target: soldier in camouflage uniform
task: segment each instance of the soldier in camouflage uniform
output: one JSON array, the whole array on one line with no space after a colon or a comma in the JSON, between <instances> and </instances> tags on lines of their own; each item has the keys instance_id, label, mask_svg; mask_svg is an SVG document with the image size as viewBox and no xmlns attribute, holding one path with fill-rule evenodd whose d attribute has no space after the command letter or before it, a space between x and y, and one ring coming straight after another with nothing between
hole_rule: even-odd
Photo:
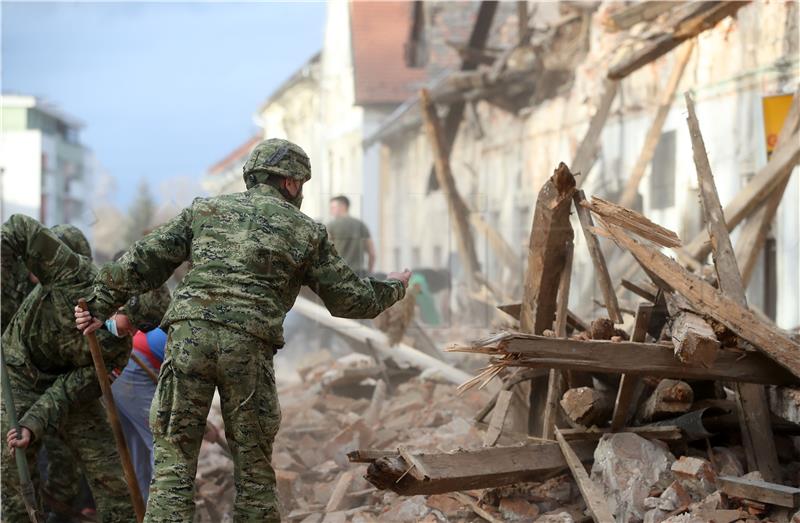
<instances>
[{"instance_id":1,"label":"soldier in camouflage uniform","mask_svg":"<svg viewBox=\"0 0 800 523\"><path fill-rule=\"evenodd\" d=\"M77 327L88 332L130 295L162 284L182 261L190 260L191 268L175 292L164 322L169 328L169 338L150 417L155 439L155 470L145 522L190 522L194 512L193 494L197 460L215 387L219 389L226 434L234 459L236 494L234 517L236 522L279 522L275 477L271 464L272 443L281 421L273 367L273 352L283 346L282 323L304 283L313 289L334 315L352 318L372 318L403 297L409 273L392 273L385 282L369 278L360 279L338 256L323 227L299 211L303 183L311 177L309 159L300 147L284 140L271 139L257 145L243 169L247 192L197 199L172 220L133 245L120 260L99 272L89 308L95 318L76 310Z\"/></svg>"},{"instance_id":2,"label":"soldier in camouflage uniform","mask_svg":"<svg viewBox=\"0 0 800 523\"><path fill-rule=\"evenodd\" d=\"M99 522L127 522L135 519L109 424L99 399L100 393L90 353L84 339L64 315L78 299L87 295L97 271L89 259L74 252L52 232L33 219L23 215L13 215L2 227L0 251L0 271L4 286L11 275L5 270L21 259L40 283L25 299L3 335L2 344L23 437L16 439L16 432L8 426L7 416L2 416L3 429L10 447L25 448L34 480L38 484L35 461L45 433L55 433L80 463L96 501ZM28 521L19 492L19 484L12 453L2 452L2 519L10 523ZM130 351L130 341L104 331L97 333L108 368L124 366Z\"/></svg>"},{"instance_id":3,"label":"soldier in camouflage uniform","mask_svg":"<svg viewBox=\"0 0 800 523\"><path fill-rule=\"evenodd\" d=\"M69 507L73 505L73 501L79 496L81 476L78 465L66 445L55 434L47 433L41 437L47 454L47 479L43 488L47 495L61 505ZM18 258L3 281L2 292L2 328L4 332L11 319L26 297L36 286L35 278L32 278L25 262ZM52 226L51 231L74 252L91 259L91 249L87 240L80 230L70 224ZM69 521L69 516L51 507L51 513L48 517L48 523L56 523L60 521Z\"/></svg>"}]
</instances>

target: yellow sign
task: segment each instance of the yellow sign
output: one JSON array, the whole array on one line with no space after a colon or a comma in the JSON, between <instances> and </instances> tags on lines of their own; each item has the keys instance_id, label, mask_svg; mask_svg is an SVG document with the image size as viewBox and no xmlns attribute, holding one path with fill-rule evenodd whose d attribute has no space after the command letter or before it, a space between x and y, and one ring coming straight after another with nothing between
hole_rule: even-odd
<instances>
[{"instance_id":1,"label":"yellow sign","mask_svg":"<svg viewBox=\"0 0 800 523\"><path fill-rule=\"evenodd\" d=\"M786 94L782 95L766 96L762 98L762 102L765 134L768 155L770 155L774 149L780 132L789 111L793 96L792 94Z\"/></svg>"}]
</instances>

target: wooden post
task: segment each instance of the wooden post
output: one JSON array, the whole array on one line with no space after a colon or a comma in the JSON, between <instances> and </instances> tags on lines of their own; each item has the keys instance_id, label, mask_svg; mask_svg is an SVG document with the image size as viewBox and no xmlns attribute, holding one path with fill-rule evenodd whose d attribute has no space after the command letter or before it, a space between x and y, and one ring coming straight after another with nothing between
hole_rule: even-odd
<instances>
[{"instance_id":1,"label":"wooden post","mask_svg":"<svg viewBox=\"0 0 800 523\"><path fill-rule=\"evenodd\" d=\"M459 254L469 283L473 287L477 286L476 278L479 268L474 242L469 226L469 210L465 202L459 193L452 174L439 119L427 89L421 89L420 96L425 130L432 148L434 157L436 177L447 199L450 216L453 222Z\"/></svg>"},{"instance_id":2,"label":"wooden post","mask_svg":"<svg viewBox=\"0 0 800 523\"><path fill-rule=\"evenodd\" d=\"M566 338L569 294L571 278L574 246L571 241L567 246L567 252L565 264L559 283L555 331L557 337ZM552 439L557 417L558 402L563 390L563 377L561 371L550 368L548 378L548 389L543 417L542 438L547 439Z\"/></svg>"},{"instance_id":3,"label":"wooden post","mask_svg":"<svg viewBox=\"0 0 800 523\"><path fill-rule=\"evenodd\" d=\"M694 39L686 43L678 56L665 88L653 121L647 133L643 146L625 185L619 204L624 207L632 207L635 201L639 186L647 166L652 159L664 124L672 106L676 91L695 45Z\"/></svg>"},{"instance_id":4,"label":"wooden post","mask_svg":"<svg viewBox=\"0 0 800 523\"><path fill-rule=\"evenodd\" d=\"M122 430L113 396L108 374L98 341L94 331L87 336L90 351L97 375L98 380L117 448L121 461L124 475L129 491L136 518L139 523L143 521L145 513L145 507L124 435ZM84 311L88 310L86 300L80 299L78 305Z\"/></svg>"},{"instance_id":5,"label":"wooden post","mask_svg":"<svg viewBox=\"0 0 800 523\"><path fill-rule=\"evenodd\" d=\"M623 323L622 315L620 311L617 297L608 270L604 254L595 235L592 231L594 224L589 210L580 203L587 200L582 190L577 190L573 197L575 209L579 219L595 271L595 275L603 295L604 303L610 318L614 323L619 324Z\"/></svg>"},{"instance_id":6,"label":"wooden post","mask_svg":"<svg viewBox=\"0 0 800 523\"><path fill-rule=\"evenodd\" d=\"M712 251L717 278L721 291L742 306L747 307L745 288L738 267L702 137L691 96L687 92L686 99L688 114L687 120L692 140L694 158L709 235L711 239ZM736 385L738 411L742 436L750 471L759 470L767 481L779 482L781 475L770 419L770 412L764 388L752 385Z\"/></svg>"},{"instance_id":7,"label":"wooden post","mask_svg":"<svg viewBox=\"0 0 800 523\"><path fill-rule=\"evenodd\" d=\"M622 374L612 416L611 431L616 432L625 427L631 415L632 410L635 410L635 404L641 392L641 380L635 375ZM654 307L652 304L639 304L631 337L631 342L644 342L646 338L647 329L651 314Z\"/></svg>"}]
</instances>

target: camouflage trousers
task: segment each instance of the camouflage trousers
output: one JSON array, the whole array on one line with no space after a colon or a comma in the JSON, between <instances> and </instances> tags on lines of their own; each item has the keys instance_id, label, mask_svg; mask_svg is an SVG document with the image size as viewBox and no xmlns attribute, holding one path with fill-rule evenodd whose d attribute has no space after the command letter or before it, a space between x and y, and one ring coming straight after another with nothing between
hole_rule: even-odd
<instances>
[{"instance_id":1,"label":"camouflage trousers","mask_svg":"<svg viewBox=\"0 0 800 523\"><path fill-rule=\"evenodd\" d=\"M112 431L100 401L96 399L75 404L63 418L55 434L65 445L86 476L96 502L98 521L105 523L135 522L135 517L122 471L120 459L116 450ZM1 459L2 475L2 520L7 523L25 523L29 521L20 492L18 474L13 456L4 448ZM19 418L38 400L41 393L31 389L28 376L9 366L9 376L14 392L14 400ZM38 438L29 446L26 453L32 478L37 490L37 502L42 503L40 480L36 464L36 457L43 444L42 438ZM10 430L4 404L2 410L2 435Z\"/></svg>"},{"instance_id":2,"label":"camouflage trousers","mask_svg":"<svg viewBox=\"0 0 800 523\"><path fill-rule=\"evenodd\" d=\"M145 522L189 522L193 520L195 506L193 496L198 456L215 388L219 390L226 437L233 456L236 493L234 522L280 522L275 473L271 465L272 444L280 423L280 412L272 362L272 349L266 342L250 335L212 322L186 320L174 324L170 327L165 356L150 414L150 422L154 436L155 468Z\"/></svg>"},{"instance_id":3,"label":"camouflage trousers","mask_svg":"<svg viewBox=\"0 0 800 523\"><path fill-rule=\"evenodd\" d=\"M47 434L42 437L43 445L46 452L47 464L47 476L43 486L43 504L49 506L50 512L59 516L58 518L51 518L47 521L71 521L70 512L81 492L81 473L78 463L67 445L57 434Z\"/></svg>"}]
</instances>

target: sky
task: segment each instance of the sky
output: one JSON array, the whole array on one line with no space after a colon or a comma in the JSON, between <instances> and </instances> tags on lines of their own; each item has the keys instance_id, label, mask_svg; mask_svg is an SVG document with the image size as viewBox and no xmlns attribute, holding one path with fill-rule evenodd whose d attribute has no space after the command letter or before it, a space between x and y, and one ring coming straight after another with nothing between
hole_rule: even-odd
<instances>
[{"instance_id":1,"label":"sky","mask_svg":"<svg viewBox=\"0 0 800 523\"><path fill-rule=\"evenodd\" d=\"M2 11L2 91L40 96L85 123L80 138L96 155L101 165L116 180L113 201L124 208L134 197L141 179L147 180L161 202L169 197L158 193L164 179L176 177L199 180L205 170L258 131L252 117L262 102L286 79L322 47L325 9L322 2L208 3L128 3L4 2L0 4Z\"/></svg>"}]
</instances>

